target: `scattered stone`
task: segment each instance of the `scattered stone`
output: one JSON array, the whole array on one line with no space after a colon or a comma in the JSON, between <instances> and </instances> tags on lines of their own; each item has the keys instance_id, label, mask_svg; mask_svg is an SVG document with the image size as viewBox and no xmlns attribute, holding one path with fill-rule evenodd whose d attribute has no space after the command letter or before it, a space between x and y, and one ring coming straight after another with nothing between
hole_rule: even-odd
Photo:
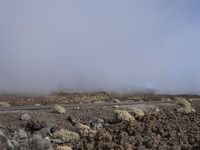
<instances>
[{"instance_id":1,"label":"scattered stone","mask_svg":"<svg viewBox=\"0 0 200 150\"><path fill-rule=\"evenodd\" d=\"M40 104L36 104L33 106L42 106Z\"/></svg>"},{"instance_id":2,"label":"scattered stone","mask_svg":"<svg viewBox=\"0 0 200 150\"><path fill-rule=\"evenodd\" d=\"M122 121L126 121L130 123L134 121L135 121L135 119L130 113L125 110L116 110L114 111L116 114L117 120Z\"/></svg>"},{"instance_id":3,"label":"scattered stone","mask_svg":"<svg viewBox=\"0 0 200 150\"><path fill-rule=\"evenodd\" d=\"M27 134L23 129L19 129L18 132L20 138L22 139L27 138Z\"/></svg>"},{"instance_id":4,"label":"scattered stone","mask_svg":"<svg viewBox=\"0 0 200 150\"><path fill-rule=\"evenodd\" d=\"M53 133L54 137L62 140L65 142L72 142L77 141L81 138L80 137L78 133L63 129L59 129L61 130L56 131Z\"/></svg>"},{"instance_id":5,"label":"scattered stone","mask_svg":"<svg viewBox=\"0 0 200 150\"><path fill-rule=\"evenodd\" d=\"M52 142L56 143L54 144L60 144L58 145L63 144L65 143L60 139L53 139Z\"/></svg>"},{"instance_id":6,"label":"scattered stone","mask_svg":"<svg viewBox=\"0 0 200 150\"><path fill-rule=\"evenodd\" d=\"M74 107L74 110L80 110L80 107Z\"/></svg>"},{"instance_id":7,"label":"scattered stone","mask_svg":"<svg viewBox=\"0 0 200 150\"><path fill-rule=\"evenodd\" d=\"M58 146L57 145L56 150L72 150L72 148L68 146Z\"/></svg>"},{"instance_id":8,"label":"scattered stone","mask_svg":"<svg viewBox=\"0 0 200 150\"><path fill-rule=\"evenodd\" d=\"M0 108L3 108L10 107L10 104L7 102L0 102Z\"/></svg>"},{"instance_id":9,"label":"scattered stone","mask_svg":"<svg viewBox=\"0 0 200 150\"><path fill-rule=\"evenodd\" d=\"M73 116L69 116L68 119L72 124L73 126L77 124L78 122L79 124L80 119Z\"/></svg>"},{"instance_id":10,"label":"scattered stone","mask_svg":"<svg viewBox=\"0 0 200 150\"><path fill-rule=\"evenodd\" d=\"M103 125L100 123L98 123L93 126L98 130L98 129L103 128Z\"/></svg>"},{"instance_id":11,"label":"scattered stone","mask_svg":"<svg viewBox=\"0 0 200 150\"><path fill-rule=\"evenodd\" d=\"M31 116L30 118L29 114L26 113L22 115L20 119L24 121L27 121L31 119Z\"/></svg>"},{"instance_id":12,"label":"scattered stone","mask_svg":"<svg viewBox=\"0 0 200 150\"><path fill-rule=\"evenodd\" d=\"M131 112L133 112L136 116L141 117L142 117L146 114L140 109L135 107L132 107Z\"/></svg>"},{"instance_id":13,"label":"scattered stone","mask_svg":"<svg viewBox=\"0 0 200 150\"><path fill-rule=\"evenodd\" d=\"M113 108L119 108L119 105L114 105Z\"/></svg>"},{"instance_id":14,"label":"scattered stone","mask_svg":"<svg viewBox=\"0 0 200 150\"><path fill-rule=\"evenodd\" d=\"M57 105L56 104L53 110L53 112L61 114L65 114L65 108L61 106Z\"/></svg>"},{"instance_id":15,"label":"scattered stone","mask_svg":"<svg viewBox=\"0 0 200 150\"><path fill-rule=\"evenodd\" d=\"M112 102L116 103L120 103L120 100L116 99L113 99Z\"/></svg>"},{"instance_id":16,"label":"scattered stone","mask_svg":"<svg viewBox=\"0 0 200 150\"><path fill-rule=\"evenodd\" d=\"M161 101L164 101L168 102L173 101L169 98L162 98Z\"/></svg>"},{"instance_id":17,"label":"scattered stone","mask_svg":"<svg viewBox=\"0 0 200 150\"><path fill-rule=\"evenodd\" d=\"M53 150L53 148L50 140L46 140L41 137L40 135L36 134L35 134L31 140L31 146L33 150Z\"/></svg>"},{"instance_id":18,"label":"scattered stone","mask_svg":"<svg viewBox=\"0 0 200 150\"><path fill-rule=\"evenodd\" d=\"M79 134L83 137L88 137L86 136L94 137L96 134L96 130L91 129L89 126L81 124L82 123L78 123L76 126L76 128Z\"/></svg>"}]
</instances>

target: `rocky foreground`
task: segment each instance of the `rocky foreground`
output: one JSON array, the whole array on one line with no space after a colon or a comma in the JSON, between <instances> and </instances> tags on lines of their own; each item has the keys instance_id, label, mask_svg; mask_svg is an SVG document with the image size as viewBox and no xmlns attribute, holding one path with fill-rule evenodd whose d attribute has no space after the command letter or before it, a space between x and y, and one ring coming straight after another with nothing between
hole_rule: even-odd
<instances>
[{"instance_id":1,"label":"rocky foreground","mask_svg":"<svg viewBox=\"0 0 200 150\"><path fill-rule=\"evenodd\" d=\"M176 99L164 98L172 104L146 105L121 106L117 105L122 100L116 99L111 100L116 103L116 105L107 107L98 107L86 108L76 107L66 109L62 107L62 104L57 105L51 110L36 110L26 111L0 112L0 149L5 150L76 150L93 150L97 149L102 150L106 149L111 150L144 150L148 149L163 150L200 150L200 101L197 99L194 100L190 98L174 98ZM0 107L9 107L11 104L4 102L0 102ZM103 103L106 101L97 101L94 103Z\"/></svg>"}]
</instances>

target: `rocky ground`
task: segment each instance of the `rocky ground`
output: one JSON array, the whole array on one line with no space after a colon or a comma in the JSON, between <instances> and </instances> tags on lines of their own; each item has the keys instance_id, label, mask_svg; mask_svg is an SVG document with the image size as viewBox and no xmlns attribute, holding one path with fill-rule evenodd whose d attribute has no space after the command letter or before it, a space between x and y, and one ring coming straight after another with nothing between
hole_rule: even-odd
<instances>
[{"instance_id":1,"label":"rocky ground","mask_svg":"<svg viewBox=\"0 0 200 150\"><path fill-rule=\"evenodd\" d=\"M163 150L200 150L200 98L197 96L168 96L146 95L124 95L116 93L102 93L62 94L43 97L25 97L13 95L11 96L5 95L0 97L0 107L6 107L20 105L45 105L50 104L56 106L52 109L42 110L1 111L0 114L0 149L5 150L77 150L91 150L96 149L102 150L106 149L111 150L144 150L148 149ZM110 106L80 107L63 108L61 104L72 103L106 103L109 102L113 102L117 105ZM125 101L162 101L171 102L166 104L142 104L123 106L119 106L118 103Z\"/></svg>"}]
</instances>

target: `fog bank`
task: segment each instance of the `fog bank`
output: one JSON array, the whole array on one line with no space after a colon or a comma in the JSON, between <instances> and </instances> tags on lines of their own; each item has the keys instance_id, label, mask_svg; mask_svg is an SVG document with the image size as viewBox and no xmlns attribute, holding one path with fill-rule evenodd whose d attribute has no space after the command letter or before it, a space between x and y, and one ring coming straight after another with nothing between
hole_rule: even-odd
<instances>
[{"instance_id":1,"label":"fog bank","mask_svg":"<svg viewBox=\"0 0 200 150\"><path fill-rule=\"evenodd\" d=\"M132 89L143 88L155 89L160 93L191 93L200 94L200 41L200 12L199 8L200 4L198 0L189 1L185 0L179 0L175 1L171 0L164 1L156 0L145 1L133 0L122 1L116 0L109 0L93 1L89 0L81 1L70 1L36 0L24 1L26 0L13 1L1 0L0 6L0 93L8 92L9 93L17 92L22 93L26 92L47 93L55 90L82 91L80 90L91 91L101 90L122 91L131 91Z\"/></svg>"}]
</instances>

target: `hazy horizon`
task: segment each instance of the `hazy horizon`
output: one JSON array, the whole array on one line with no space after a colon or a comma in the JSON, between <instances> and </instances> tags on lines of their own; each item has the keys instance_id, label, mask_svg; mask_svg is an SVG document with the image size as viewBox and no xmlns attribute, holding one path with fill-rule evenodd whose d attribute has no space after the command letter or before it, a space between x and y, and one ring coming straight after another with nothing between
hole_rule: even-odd
<instances>
[{"instance_id":1,"label":"hazy horizon","mask_svg":"<svg viewBox=\"0 0 200 150\"><path fill-rule=\"evenodd\" d=\"M177 94L200 94L200 41L200 9L199 11L200 1L196 0L191 1L185 0L170 0L164 1L156 0L144 1L136 0L118 1L120 0L100 1L90 1L92 0L78 1L32 0L28 1L22 0L15 1L1 0L0 6L0 93L24 93L28 92L39 93L46 93L58 90L87 91L96 91L100 90L111 91L130 91L133 89L156 89L158 93Z\"/></svg>"}]
</instances>

